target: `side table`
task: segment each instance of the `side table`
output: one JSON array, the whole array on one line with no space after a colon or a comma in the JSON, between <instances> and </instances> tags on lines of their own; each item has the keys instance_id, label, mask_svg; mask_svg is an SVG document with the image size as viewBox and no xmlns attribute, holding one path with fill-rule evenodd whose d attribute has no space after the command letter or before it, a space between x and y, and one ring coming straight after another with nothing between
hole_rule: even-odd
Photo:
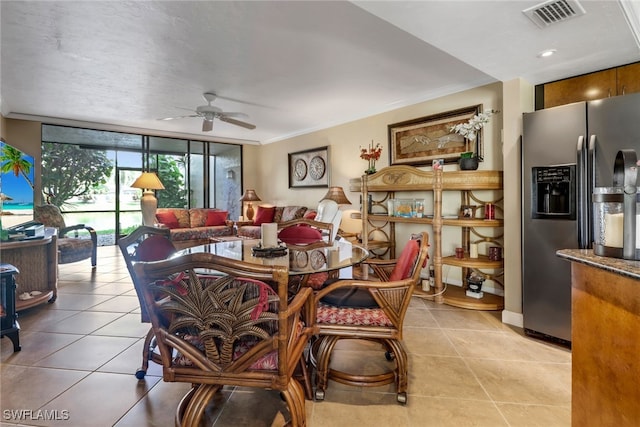
<instances>
[{"instance_id":1,"label":"side table","mask_svg":"<svg viewBox=\"0 0 640 427\"><path fill-rule=\"evenodd\" d=\"M18 269L14 266L10 264L0 264L0 326L1 324L0 338L7 336L13 343L14 352L20 351L21 347L19 341L19 325L17 319L18 316L16 312L15 301L16 290L15 275L19 273Z\"/></svg>"}]
</instances>

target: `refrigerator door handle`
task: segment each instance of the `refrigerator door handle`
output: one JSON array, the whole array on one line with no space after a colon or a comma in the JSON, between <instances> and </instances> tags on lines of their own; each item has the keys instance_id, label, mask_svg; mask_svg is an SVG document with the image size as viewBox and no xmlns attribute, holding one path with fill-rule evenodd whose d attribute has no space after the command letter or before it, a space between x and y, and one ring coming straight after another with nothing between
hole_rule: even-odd
<instances>
[{"instance_id":1,"label":"refrigerator door handle","mask_svg":"<svg viewBox=\"0 0 640 427\"><path fill-rule=\"evenodd\" d=\"M586 205L585 210L587 221L586 225L587 233L587 249L591 248L594 240L593 231L594 230L593 223L593 211L592 213L593 206L592 202L596 184L596 154L597 136L594 134L589 137L589 143L587 147L587 161L586 166L587 180Z\"/></svg>"},{"instance_id":2,"label":"refrigerator door handle","mask_svg":"<svg viewBox=\"0 0 640 427\"><path fill-rule=\"evenodd\" d=\"M588 192L588 169L587 148L585 145L585 137L582 135L578 137L576 148L577 168L576 167L577 213L577 225L578 247L584 249L589 247L588 216L587 194Z\"/></svg>"}]
</instances>

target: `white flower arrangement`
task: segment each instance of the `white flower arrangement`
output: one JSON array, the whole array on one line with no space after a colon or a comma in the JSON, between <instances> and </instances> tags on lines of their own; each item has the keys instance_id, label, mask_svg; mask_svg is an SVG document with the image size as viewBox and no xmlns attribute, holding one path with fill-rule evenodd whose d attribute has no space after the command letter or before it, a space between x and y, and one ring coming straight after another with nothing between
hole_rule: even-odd
<instances>
[{"instance_id":1,"label":"white flower arrangement","mask_svg":"<svg viewBox=\"0 0 640 427\"><path fill-rule=\"evenodd\" d=\"M465 123L461 123L454 126L450 127L450 132L459 134L470 141L475 141L477 134L489 121L490 117L494 114L498 113L499 111L491 109L481 113L475 115L471 118Z\"/></svg>"}]
</instances>

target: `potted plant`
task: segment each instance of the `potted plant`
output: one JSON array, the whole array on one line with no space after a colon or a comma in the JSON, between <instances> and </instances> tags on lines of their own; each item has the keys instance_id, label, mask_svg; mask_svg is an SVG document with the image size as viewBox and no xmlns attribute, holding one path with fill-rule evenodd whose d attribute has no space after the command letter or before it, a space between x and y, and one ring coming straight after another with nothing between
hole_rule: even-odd
<instances>
[{"instance_id":1,"label":"potted plant","mask_svg":"<svg viewBox=\"0 0 640 427\"><path fill-rule=\"evenodd\" d=\"M479 166L479 157L472 151L470 151L461 153L459 162L459 166L461 170L477 170Z\"/></svg>"},{"instance_id":2,"label":"potted plant","mask_svg":"<svg viewBox=\"0 0 640 427\"><path fill-rule=\"evenodd\" d=\"M372 174L376 172L376 161L380 159L382 147L379 143L374 146L374 142L372 141L368 148L364 148L360 147L360 158L368 161L368 167L365 171L366 174Z\"/></svg>"},{"instance_id":3,"label":"potted plant","mask_svg":"<svg viewBox=\"0 0 640 427\"><path fill-rule=\"evenodd\" d=\"M484 126L488 123L491 116L499 112L499 111L491 109L475 115L466 122L457 124L450 128L450 132L459 134L472 143L475 142L478 134ZM459 164L461 170L477 170L479 165L479 161L483 159L474 151L469 151L467 152L461 153Z\"/></svg>"}]
</instances>

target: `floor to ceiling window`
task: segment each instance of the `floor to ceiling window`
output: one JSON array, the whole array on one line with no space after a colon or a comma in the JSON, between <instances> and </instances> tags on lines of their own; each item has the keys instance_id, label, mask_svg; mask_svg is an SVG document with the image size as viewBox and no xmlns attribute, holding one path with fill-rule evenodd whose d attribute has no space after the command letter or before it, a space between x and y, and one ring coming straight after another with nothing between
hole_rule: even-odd
<instances>
[{"instance_id":1,"label":"floor to ceiling window","mask_svg":"<svg viewBox=\"0 0 640 427\"><path fill-rule=\"evenodd\" d=\"M151 171L157 174L166 189L155 191L159 207L215 207L228 211L231 218L240 215L240 206L238 201L241 196L241 161L242 149L240 145L160 137L43 124L42 133L42 203L51 203L60 207L68 224L84 223L93 227L98 232L101 245L114 244L117 236L124 235L142 223L140 208L141 189L131 188L131 183L144 171Z\"/></svg>"}]
</instances>

